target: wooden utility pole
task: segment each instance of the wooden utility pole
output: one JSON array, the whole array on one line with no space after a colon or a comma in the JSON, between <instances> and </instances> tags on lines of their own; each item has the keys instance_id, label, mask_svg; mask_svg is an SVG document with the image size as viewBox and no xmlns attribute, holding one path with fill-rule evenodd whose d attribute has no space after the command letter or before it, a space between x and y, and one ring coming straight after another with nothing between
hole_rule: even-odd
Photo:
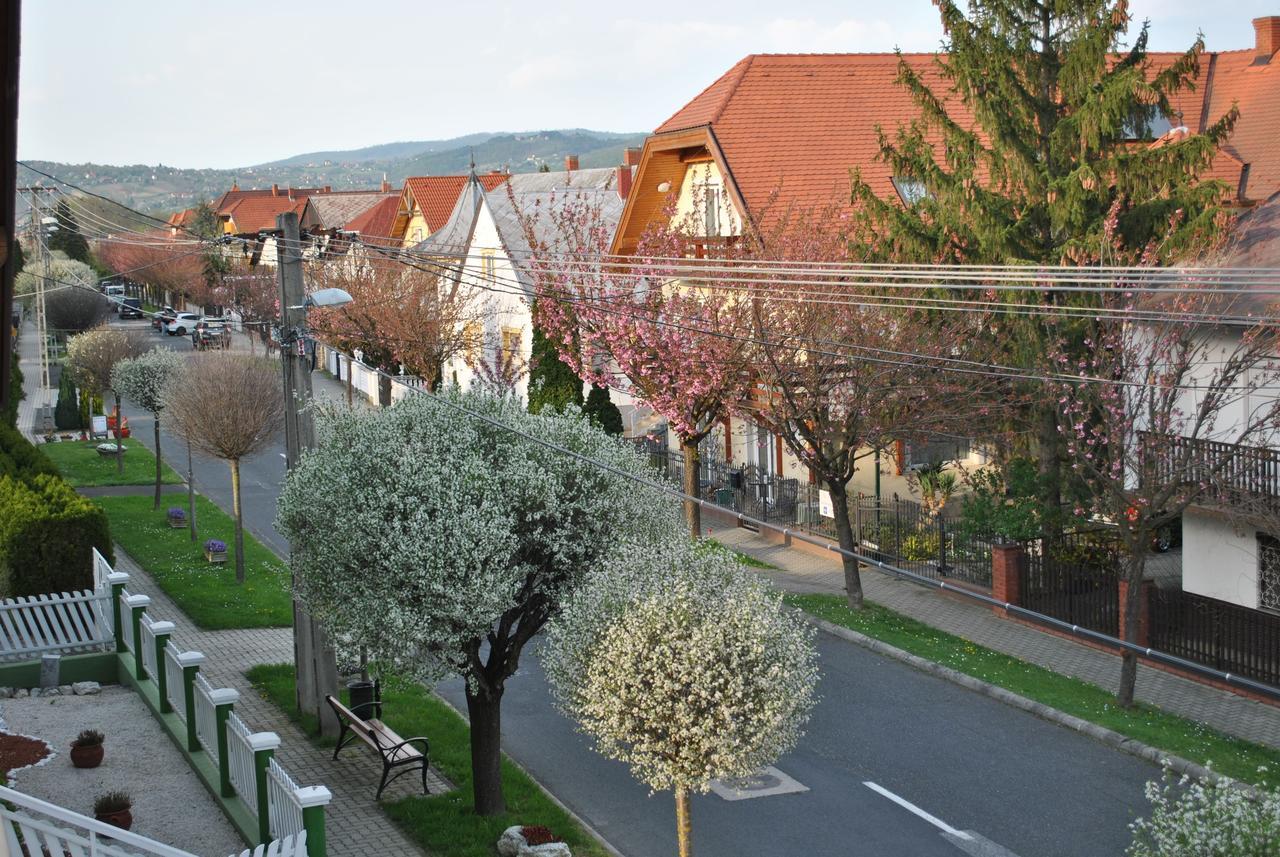
<instances>
[{"instance_id":1,"label":"wooden utility pole","mask_svg":"<svg viewBox=\"0 0 1280 857\"><path fill-rule=\"evenodd\" d=\"M285 401L286 441L286 463L290 470L299 464L302 451L315 447L314 425L310 405L312 399L311 368L306 346L306 297L303 279L299 221L296 213L288 212L277 216L277 258L279 281L281 359ZM338 696L335 654L326 632L306 611L296 594L296 575L294 575L294 635L297 705L300 712L312 713L318 717L323 736L335 737L339 734L339 726L331 708L324 701L326 695Z\"/></svg>"},{"instance_id":2,"label":"wooden utility pole","mask_svg":"<svg viewBox=\"0 0 1280 857\"><path fill-rule=\"evenodd\" d=\"M12 365L16 358L13 350L14 338L12 326L14 283L17 272L15 265L16 225L17 129L19 84L20 0L0 0L0 59L4 69L0 113L0 234L0 322L3 326L3 334L0 338L0 412L5 411L21 391L11 389Z\"/></svg>"}]
</instances>

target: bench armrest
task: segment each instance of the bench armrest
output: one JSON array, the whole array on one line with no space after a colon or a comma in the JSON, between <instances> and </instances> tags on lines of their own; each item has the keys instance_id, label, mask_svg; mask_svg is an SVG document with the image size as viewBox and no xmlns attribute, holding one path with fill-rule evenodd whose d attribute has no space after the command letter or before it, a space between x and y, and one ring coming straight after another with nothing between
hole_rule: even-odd
<instances>
[{"instance_id":1,"label":"bench armrest","mask_svg":"<svg viewBox=\"0 0 1280 857\"><path fill-rule=\"evenodd\" d=\"M425 737L417 737L406 739L388 748L388 752L393 752L407 745L413 744L416 742L421 742L424 756L429 752L429 740Z\"/></svg>"}]
</instances>

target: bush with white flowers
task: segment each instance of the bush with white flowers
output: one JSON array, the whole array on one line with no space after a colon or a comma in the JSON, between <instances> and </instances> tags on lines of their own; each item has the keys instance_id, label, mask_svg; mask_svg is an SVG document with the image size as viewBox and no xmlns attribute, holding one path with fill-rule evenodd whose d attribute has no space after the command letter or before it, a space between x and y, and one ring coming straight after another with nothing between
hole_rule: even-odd
<instances>
[{"instance_id":1,"label":"bush with white flowers","mask_svg":"<svg viewBox=\"0 0 1280 857\"><path fill-rule=\"evenodd\" d=\"M1280 854L1280 791L1260 790L1252 794L1225 781L1210 784L1167 776L1163 783L1154 781L1146 783L1145 794L1152 807L1150 817L1132 823L1134 840L1127 852L1128 857L1275 857Z\"/></svg>"},{"instance_id":2,"label":"bush with white flowers","mask_svg":"<svg viewBox=\"0 0 1280 857\"><path fill-rule=\"evenodd\" d=\"M640 553L680 532L679 505L661 492L583 460L563 454L503 428L509 426L629 474L647 477L645 465L631 450L574 414L528 414L517 401L480 394L452 392L411 397L386 410L328 411L319 419L320 449L305 455L288 479L280 501L278 524L293 546L291 561L306 608L346 646L365 648L374 659L418 678L433 680L453 672L466 676L477 812L488 814L503 811L500 772L500 703L506 679L516 671L523 648L591 569L608 568L621 556Z\"/></svg>"},{"instance_id":3,"label":"bush with white flowers","mask_svg":"<svg viewBox=\"0 0 1280 857\"><path fill-rule=\"evenodd\" d=\"M687 849L689 792L707 792L712 780L750 776L796 745L814 702L817 671L812 629L782 605L780 594L746 570L735 556L681 539L659 551L631 556L608 574L594 575L549 627L544 663L558 706L592 737L600 754L629 763L635 776L655 790L675 790L682 854Z\"/></svg>"}]
</instances>

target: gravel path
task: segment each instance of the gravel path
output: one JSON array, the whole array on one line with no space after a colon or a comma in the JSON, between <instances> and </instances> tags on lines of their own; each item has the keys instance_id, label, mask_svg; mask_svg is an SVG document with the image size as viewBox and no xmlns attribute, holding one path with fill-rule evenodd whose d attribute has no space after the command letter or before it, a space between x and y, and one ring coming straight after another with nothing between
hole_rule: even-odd
<instances>
[{"instance_id":1,"label":"gravel path","mask_svg":"<svg viewBox=\"0 0 1280 857\"><path fill-rule=\"evenodd\" d=\"M129 689L108 685L97 695L7 699L0 701L0 714L6 731L37 737L51 745L55 754L39 765L10 773L11 786L17 790L90 816L95 798L106 791L123 790L133 796L133 831L198 855L221 857L241 852L245 844L141 699ZM83 728L104 731L106 752L102 765L95 769L74 769L68 758L69 743Z\"/></svg>"}]
</instances>

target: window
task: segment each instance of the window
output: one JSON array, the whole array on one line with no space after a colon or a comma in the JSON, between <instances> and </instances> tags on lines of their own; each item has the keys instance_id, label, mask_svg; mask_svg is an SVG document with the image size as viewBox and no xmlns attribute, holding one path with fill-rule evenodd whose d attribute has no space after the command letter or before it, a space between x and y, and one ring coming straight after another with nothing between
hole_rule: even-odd
<instances>
[{"instance_id":1,"label":"window","mask_svg":"<svg viewBox=\"0 0 1280 857\"><path fill-rule=\"evenodd\" d=\"M474 365L479 362L481 347L483 343L483 333L480 323L472 321L466 324L463 329L464 342L462 350L466 360L469 364Z\"/></svg>"},{"instance_id":2,"label":"window","mask_svg":"<svg viewBox=\"0 0 1280 857\"><path fill-rule=\"evenodd\" d=\"M491 250L483 250L481 257L481 267L483 279L487 282L491 282L494 280L495 262L495 251Z\"/></svg>"},{"instance_id":3,"label":"window","mask_svg":"<svg viewBox=\"0 0 1280 857\"><path fill-rule=\"evenodd\" d=\"M521 358L522 332L519 328L506 327L501 330L501 344L498 356L498 365L505 368L517 366Z\"/></svg>"},{"instance_id":4,"label":"window","mask_svg":"<svg viewBox=\"0 0 1280 857\"><path fill-rule=\"evenodd\" d=\"M1168 118L1160 115L1146 116L1136 113L1124 122L1121 134L1122 139L1132 141L1148 141L1160 138L1169 132L1173 126Z\"/></svg>"},{"instance_id":5,"label":"window","mask_svg":"<svg viewBox=\"0 0 1280 857\"><path fill-rule=\"evenodd\" d=\"M1270 535L1258 534L1258 568L1259 608L1280 613L1280 540Z\"/></svg>"},{"instance_id":6,"label":"window","mask_svg":"<svg viewBox=\"0 0 1280 857\"><path fill-rule=\"evenodd\" d=\"M892 182L904 204L909 207L913 206L929 195L924 183L918 179L910 177L893 177Z\"/></svg>"},{"instance_id":7,"label":"window","mask_svg":"<svg viewBox=\"0 0 1280 857\"><path fill-rule=\"evenodd\" d=\"M931 434L926 438L907 443L907 465L909 469L918 469L936 464L941 464L962 461L971 454L971 441L967 438L935 434Z\"/></svg>"},{"instance_id":8,"label":"window","mask_svg":"<svg viewBox=\"0 0 1280 857\"><path fill-rule=\"evenodd\" d=\"M704 236L720 236L720 211L721 191L719 186L709 184L704 186L705 195L704 206Z\"/></svg>"}]
</instances>

